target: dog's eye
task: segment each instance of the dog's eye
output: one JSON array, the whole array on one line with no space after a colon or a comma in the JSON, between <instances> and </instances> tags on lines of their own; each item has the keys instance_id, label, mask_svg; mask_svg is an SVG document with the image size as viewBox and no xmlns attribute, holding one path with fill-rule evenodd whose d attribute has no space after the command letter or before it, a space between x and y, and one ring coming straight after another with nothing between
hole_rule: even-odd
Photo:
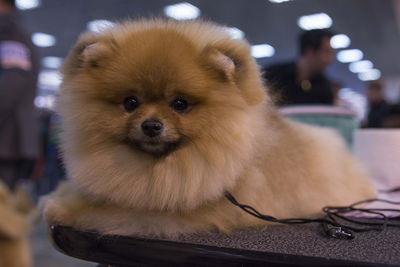
<instances>
[{"instance_id":1,"label":"dog's eye","mask_svg":"<svg viewBox=\"0 0 400 267\"><path fill-rule=\"evenodd\" d=\"M131 112L136 109L139 105L139 103L137 99L134 97L133 96L125 98L124 103L123 102L124 107L127 112Z\"/></svg>"},{"instance_id":2,"label":"dog's eye","mask_svg":"<svg viewBox=\"0 0 400 267\"><path fill-rule=\"evenodd\" d=\"M176 98L170 105L174 110L178 112L182 112L186 110L188 108L188 104L187 101L181 98Z\"/></svg>"}]
</instances>

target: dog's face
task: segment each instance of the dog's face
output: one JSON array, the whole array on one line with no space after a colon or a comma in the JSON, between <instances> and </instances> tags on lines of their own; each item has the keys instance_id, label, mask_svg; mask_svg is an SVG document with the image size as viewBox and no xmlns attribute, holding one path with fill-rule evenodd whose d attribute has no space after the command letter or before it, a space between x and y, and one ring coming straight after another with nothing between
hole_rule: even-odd
<instances>
[{"instance_id":1,"label":"dog's face","mask_svg":"<svg viewBox=\"0 0 400 267\"><path fill-rule=\"evenodd\" d=\"M120 124L110 132L110 137L118 139L135 149L157 157L166 155L193 140L205 125L207 121L204 115L204 111L214 107L210 100L212 88L220 88L223 82L213 78L211 73L207 73L201 59L192 45L176 34L161 32L154 30L155 32L137 33L120 44L120 58L116 58L103 68L118 68L118 72L109 77L104 77L103 83L113 85L113 93L108 96L107 88L103 88L104 95L114 106L109 108L119 111ZM244 100L236 99L237 103ZM183 40L177 42L179 38Z\"/></svg>"},{"instance_id":2,"label":"dog's face","mask_svg":"<svg viewBox=\"0 0 400 267\"><path fill-rule=\"evenodd\" d=\"M239 71L243 62L212 47L207 47L201 51L190 41L175 31L169 30L152 29L147 31L140 31L118 40L103 37L84 45L77 58L80 62L79 71L72 80L80 84L73 86L68 89L80 94L78 107L85 126L92 136L103 135L103 139L110 141L121 142L135 149L156 157L164 156L189 143L200 135L207 135L207 131L210 127L222 125L229 119L229 114L236 109L243 109L248 105L247 100L235 83L235 72Z\"/></svg>"},{"instance_id":3,"label":"dog's face","mask_svg":"<svg viewBox=\"0 0 400 267\"><path fill-rule=\"evenodd\" d=\"M252 133L259 123L254 116L255 109L263 100L265 95L257 67L249 52L248 44L244 41L231 39L227 33L215 25L199 22L146 21L123 24L102 34L84 34L64 63L62 70L64 76L58 106L62 119L62 143L68 174L89 192L106 195L116 201L136 208L163 209L192 208L207 200L214 198L234 183L253 150Z\"/></svg>"}]
</instances>

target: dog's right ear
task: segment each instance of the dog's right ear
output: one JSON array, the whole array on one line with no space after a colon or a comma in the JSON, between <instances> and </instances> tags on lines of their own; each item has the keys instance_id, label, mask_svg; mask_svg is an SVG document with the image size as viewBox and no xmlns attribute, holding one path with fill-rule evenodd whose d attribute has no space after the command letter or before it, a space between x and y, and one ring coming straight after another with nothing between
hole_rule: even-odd
<instances>
[{"instance_id":1,"label":"dog's right ear","mask_svg":"<svg viewBox=\"0 0 400 267\"><path fill-rule=\"evenodd\" d=\"M109 37L93 33L86 33L81 35L76 45L72 49L68 56L63 63L61 69L62 75L71 75L75 74L78 69L85 68L96 68L101 67L101 62L105 59L113 54L117 50L117 46L115 40Z\"/></svg>"},{"instance_id":2,"label":"dog's right ear","mask_svg":"<svg viewBox=\"0 0 400 267\"><path fill-rule=\"evenodd\" d=\"M29 228L29 224L24 215L19 212L14 205L13 197L12 194L5 185L0 180L0 239L4 238L9 239L15 239L23 237L27 235Z\"/></svg>"},{"instance_id":3,"label":"dog's right ear","mask_svg":"<svg viewBox=\"0 0 400 267\"><path fill-rule=\"evenodd\" d=\"M27 219L10 205L0 204L0 214L1 218L7 218L7 220L0 220L0 239L2 238L15 239L23 237L28 233L29 229L29 223Z\"/></svg>"}]
</instances>

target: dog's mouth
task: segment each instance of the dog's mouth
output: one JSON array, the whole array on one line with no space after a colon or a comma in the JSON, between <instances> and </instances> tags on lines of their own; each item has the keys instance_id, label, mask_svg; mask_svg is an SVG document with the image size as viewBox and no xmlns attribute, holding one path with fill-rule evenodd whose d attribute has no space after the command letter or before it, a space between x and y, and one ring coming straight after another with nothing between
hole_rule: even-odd
<instances>
[{"instance_id":1,"label":"dog's mouth","mask_svg":"<svg viewBox=\"0 0 400 267\"><path fill-rule=\"evenodd\" d=\"M145 138L138 140L129 138L126 140L128 144L134 148L151 155L155 157L160 157L168 155L170 153L175 150L179 147L181 143L181 139L173 140L162 140L164 139L157 137L159 138Z\"/></svg>"}]
</instances>

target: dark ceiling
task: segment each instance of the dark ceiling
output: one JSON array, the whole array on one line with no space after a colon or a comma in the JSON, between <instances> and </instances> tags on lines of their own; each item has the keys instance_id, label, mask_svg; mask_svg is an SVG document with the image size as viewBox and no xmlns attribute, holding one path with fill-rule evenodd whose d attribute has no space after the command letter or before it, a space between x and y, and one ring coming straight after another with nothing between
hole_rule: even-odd
<instances>
[{"instance_id":1,"label":"dark ceiling","mask_svg":"<svg viewBox=\"0 0 400 267\"><path fill-rule=\"evenodd\" d=\"M203 18L210 19L225 25L234 26L244 31L249 42L253 44L268 43L275 47L276 51L275 57L260 59L259 64L270 64L277 61L289 60L295 57L297 53L296 39L301 30L297 25L297 20L300 16L320 12L325 12L334 20L331 29L338 33L343 33L349 36L352 42L350 48L360 48L364 53L364 58L372 61L377 69L381 70L383 76L400 76L400 34L394 10L394 2L400 0L295 0L279 4L271 3L267 0L189 0L188 2L200 8ZM43 0L41 6L31 10L21 11L22 17L31 32L43 32L57 36L57 45L49 48L41 48L41 56L57 56L64 57L77 38L80 32L85 31L87 22L96 19L119 20L123 19L162 15L163 7L169 4L173 4L182 1L176 0ZM328 74L334 79L342 82L345 86L361 91L365 86L354 73L349 72L347 64L336 62L328 69Z\"/></svg>"}]
</instances>

